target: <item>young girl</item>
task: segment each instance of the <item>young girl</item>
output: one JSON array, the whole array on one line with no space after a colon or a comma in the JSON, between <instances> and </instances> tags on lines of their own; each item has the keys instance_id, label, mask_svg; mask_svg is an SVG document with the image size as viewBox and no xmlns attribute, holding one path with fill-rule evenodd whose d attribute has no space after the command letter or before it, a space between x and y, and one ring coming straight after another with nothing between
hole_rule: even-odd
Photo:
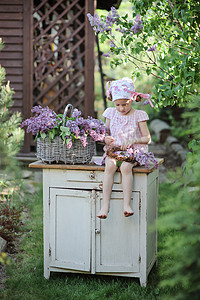
<instances>
[{"instance_id":1,"label":"young girl","mask_svg":"<svg viewBox=\"0 0 200 300\"><path fill-rule=\"evenodd\" d=\"M148 145L151 141L151 137L146 122L149 118L146 112L141 110L135 110L132 106L133 98L136 96L141 99L139 95L148 99L149 95L145 95L136 93L132 80L128 78L122 78L122 79L110 82L107 83L107 93L108 99L114 102L114 107L107 108L103 114L106 119L106 125L108 134L105 138L105 152L108 147L119 146L122 150L126 150L130 146L133 150L133 154L136 149L141 149L145 152L148 152ZM109 211L110 201L115 173L117 169L117 161L111 157L104 155L105 161L105 168L103 184L103 204L100 211L97 216L98 218L106 219ZM120 169L122 176L122 184L124 200L124 216L127 217L132 216L134 213L131 207L131 201L133 181L133 176L132 172L133 164L128 162L123 161L120 167ZM149 102L152 104L149 98Z\"/></svg>"}]
</instances>

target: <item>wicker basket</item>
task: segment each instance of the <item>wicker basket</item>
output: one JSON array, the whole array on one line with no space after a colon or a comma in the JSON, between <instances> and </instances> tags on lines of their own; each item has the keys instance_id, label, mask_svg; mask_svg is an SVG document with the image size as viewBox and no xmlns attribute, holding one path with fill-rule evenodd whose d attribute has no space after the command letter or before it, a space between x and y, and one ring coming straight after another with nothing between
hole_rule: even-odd
<instances>
[{"instance_id":1,"label":"wicker basket","mask_svg":"<svg viewBox=\"0 0 200 300\"><path fill-rule=\"evenodd\" d=\"M60 159L60 146L59 148L61 138L59 137L55 137L55 139L51 140L49 140L49 137L43 138L45 139L39 138L37 140L37 158L41 159L43 162L47 162L50 163L55 161L58 163Z\"/></svg>"},{"instance_id":2,"label":"wicker basket","mask_svg":"<svg viewBox=\"0 0 200 300\"><path fill-rule=\"evenodd\" d=\"M62 140L62 144L60 146L60 161L64 162L66 164L85 164L90 162L92 158L93 155L95 155L96 148L95 147L95 141L90 137L88 137L87 140L87 144L84 148L80 140L75 140L72 144L72 146L69 150L66 146Z\"/></svg>"},{"instance_id":3,"label":"wicker basket","mask_svg":"<svg viewBox=\"0 0 200 300\"><path fill-rule=\"evenodd\" d=\"M43 162L48 163L56 162L56 163L60 162L64 162L66 164L85 164L91 161L93 155L95 155L96 149L95 145L96 145L94 140L90 137L87 138L87 143L88 143L84 148L80 140L75 140L72 144L72 146L69 150L66 145L67 144L63 144L63 140L59 137L55 137L55 139L49 141L49 137L43 138L45 139L39 138L37 140L37 158L41 159Z\"/></svg>"},{"instance_id":4,"label":"wicker basket","mask_svg":"<svg viewBox=\"0 0 200 300\"><path fill-rule=\"evenodd\" d=\"M55 137L53 140L49 140L49 137L43 138L45 139L39 138L37 140L37 158L41 159L43 162L47 162L49 163L54 162L58 163L59 162L63 162L66 164L85 164L91 161L92 156L96 154L96 144L92 137L88 136L87 139L87 144L84 148L80 140L74 140L70 149L67 148L66 144L63 144L63 140L59 137ZM63 126L65 126L65 120L67 111L70 105L71 109L72 105L68 104L66 107L63 116Z\"/></svg>"}]
</instances>

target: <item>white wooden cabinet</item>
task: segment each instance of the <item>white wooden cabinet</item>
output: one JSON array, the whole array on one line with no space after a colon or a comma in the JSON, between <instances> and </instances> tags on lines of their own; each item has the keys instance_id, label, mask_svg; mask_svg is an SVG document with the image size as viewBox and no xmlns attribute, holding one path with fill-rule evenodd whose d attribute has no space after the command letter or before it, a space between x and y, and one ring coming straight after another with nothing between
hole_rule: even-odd
<instances>
[{"instance_id":1,"label":"white wooden cabinet","mask_svg":"<svg viewBox=\"0 0 200 300\"><path fill-rule=\"evenodd\" d=\"M43 168L43 214L44 218L43 222L44 230L44 274L45 278L49 278L51 272L67 272L99 274L134 277L139 278L141 285L145 286L147 281L147 277L156 260L157 252L157 231L154 225L157 215L158 189L158 175L159 171L152 168L147 170L143 167L133 168L134 180L132 198L132 207L134 211L134 215L125 219L123 212L123 195L121 183L121 172L116 172L114 180L110 211L107 219L103 220L96 217L102 202L102 185L104 166L88 165L47 165L39 161L28 165L33 168ZM162 164L162 158L158 161Z\"/></svg>"}]
</instances>

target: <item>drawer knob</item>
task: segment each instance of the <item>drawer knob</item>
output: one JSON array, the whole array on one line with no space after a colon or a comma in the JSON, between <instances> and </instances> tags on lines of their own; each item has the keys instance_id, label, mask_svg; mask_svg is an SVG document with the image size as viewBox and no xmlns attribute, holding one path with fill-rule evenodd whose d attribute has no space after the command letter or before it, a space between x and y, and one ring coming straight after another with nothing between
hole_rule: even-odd
<instances>
[{"instance_id":1,"label":"drawer knob","mask_svg":"<svg viewBox=\"0 0 200 300\"><path fill-rule=\"evenodd\" d=\"M90 174L90 178L93 179L95 179L95 175L94 172L91 172Z\"/></svg>"},{"instance_id":2,"label":"drawer knob","mask_svg":"<svg viewBox=\"0 0 200 300\"><path fill-rule=\"evenodd\" d=\"M99 229L95 229L95 233L98 234L100 234L100 230Z\"/></svg>"}]
</instances>

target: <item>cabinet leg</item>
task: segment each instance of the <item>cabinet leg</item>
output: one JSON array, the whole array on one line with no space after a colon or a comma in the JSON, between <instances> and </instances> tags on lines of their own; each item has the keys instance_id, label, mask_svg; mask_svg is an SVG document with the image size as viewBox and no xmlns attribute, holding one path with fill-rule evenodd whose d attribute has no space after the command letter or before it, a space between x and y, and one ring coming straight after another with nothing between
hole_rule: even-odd
<instances>
[{"instance_id":1,"label":"cabinet leg","mask_svg":"<svg viewBox=\"0 0 200 300\"><path fill-rule=\"evenodd\" d=\"M50 277L50 273L49 268L45 268L44 271L44 277L47 279L51 278Z\"/></svg>"},{"instance_id":2,"label":"cabinet leg","mask_svg":"<svg viewBox=\"0 0 200 300\"><path fill-rule=\"evenodd\" d=\"M140 279L140 284L142 287L146 287L147 283L147 279L146 276L141 276Z\"/></svg>"}]
</instances>

